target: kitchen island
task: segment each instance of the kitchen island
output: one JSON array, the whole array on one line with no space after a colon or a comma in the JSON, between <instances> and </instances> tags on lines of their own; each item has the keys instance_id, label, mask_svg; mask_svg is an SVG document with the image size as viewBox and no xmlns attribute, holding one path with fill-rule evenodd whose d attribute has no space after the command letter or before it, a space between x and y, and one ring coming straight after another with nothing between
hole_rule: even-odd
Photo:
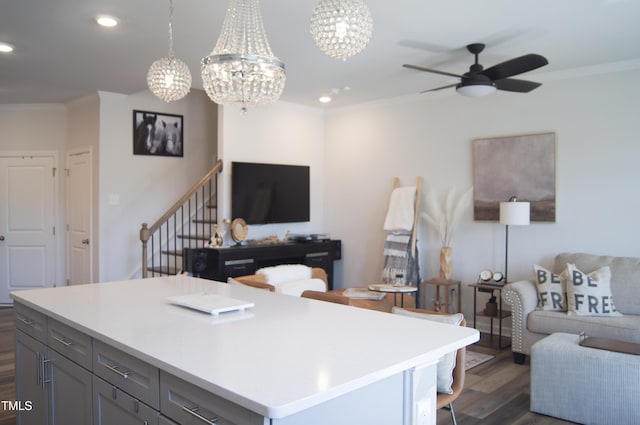
<instances>
[{"instance_id":1,"label":"kitchen island","mask_svg":"<svg viewBox=\"0 0 640 425\"><path fill-rule=\"evenodd\" d=\"M65 413L51 393L57 388L65 394L64 383L81 381L77 379L55 379L73 366L93 382L84 389L91 401L82 413L92 416L94 424L109 423L104 419L111 409L130 410L131 423L194 423L291 425L380 423L391 424L435 424L435 364L442 355L477 341L479 337L477 330L324 302L299 298L181 275L176 276L15 292L17 337L16 362L18 399L41 397L42 403L34 403L33 411L20 413L26 419L39 408L46 408L45 417ZM252 308L214 316L170 304L166 298L203 292L254 303ZM45 394L36 395L27 381L32 377ZM26 367L28 357L33 356L36 371L29 373ZM56 367L56 360L65 362L71 360L69 368ZM77 400L77 416L82 408ZM141 411L150 416L142 419Z\"/></svg>"}]
</instances>

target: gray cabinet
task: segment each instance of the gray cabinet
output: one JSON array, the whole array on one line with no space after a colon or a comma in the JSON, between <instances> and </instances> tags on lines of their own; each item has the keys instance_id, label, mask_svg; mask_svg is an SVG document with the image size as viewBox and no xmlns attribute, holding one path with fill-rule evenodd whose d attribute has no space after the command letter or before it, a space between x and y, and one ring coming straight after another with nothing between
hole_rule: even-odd
<instances>
[{"instance_id":1,"label":"gray cabinet","mask_svg":"<svg viewBox=\"0 0 640 425\"><path fill-rule=\"evenodd\" d=\"M42 379L42 374L44 367L43 361L46 350L46 346L42 343L31 337L19 330L15 331L15 369L17 378L15 388L16 396L16 400L25 401L31 401L31 410L18 412L17 419L17 425L41 425L47 423L48 413L48 403L47 390Z\"/></svg>"},{"instance_id":2,"label":"gray cabinet","mask_svg":"<svg viewBox=\"0 0 640 425\"><path fill-rule=\"evenodd\" d=\"M48 354L48 365L45 383L48 387L50 400L49 419L49 425L86 425L92 423L92 386L91 373L85 369L50 348Z\"/></svg>"},{"instance_id":3,"label":"gray cabinet","mask_svg":"<svg viewBox=\"0 0 640 425\"><path fill-rule=\"evenodd\" d=\"M130 394L137 399L157 410L160 410L159 395L159 369L147 363L117 349L98 340L94 340L93 369L94 374Z\"/></svg>"},{"instance_id":4,"label":"gray cabinet","mask_svg":"<svg viewBox=\"0 0 640 425\"><path fill-rule=\"evenodd\" d=\"M18 413L18 424L23 425L34 424L41 425L45 424L54 425L83 425L90 424L92 420L91 385L91 373L23 332L18 330L16 336L16 400L31 401L31 410L23 410Z\"/></svg>"},{"instance_id":5,"label":"gray cabinet","mask_svg":"<svg viewBox=\"0 0 640 425\"><path fill-rule=\"evenodd\" d=\"M159 412L155 410L131 396L115 386L94 375L93 378L93 391L94 405L93 407L94 417L93 425L158 425L160 422Z\"/></svg>"},{"instance_id":6,"label":"gray cabinet","mask_svg":"<svg viewBox=\"0 0 640 425\"><path fill-rule=\"evenodd\" d=\"M218 396L165 372L160 371L160 398L162 414L182 424L195 424L238 425L264 425L269 423L269 419Z\"/></svg>"}]
</instances>

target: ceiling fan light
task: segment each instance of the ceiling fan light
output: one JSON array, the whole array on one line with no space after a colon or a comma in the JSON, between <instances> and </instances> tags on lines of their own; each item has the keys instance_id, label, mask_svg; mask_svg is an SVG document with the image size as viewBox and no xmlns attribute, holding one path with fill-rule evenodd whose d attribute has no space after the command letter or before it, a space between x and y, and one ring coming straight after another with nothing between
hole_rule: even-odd
<instances>
[{"instance_id":1,"label":"ceiling fan light","mask_svg":"<svg viewBox=\"0 0 640 425\"><path fill-rule=\"evenodd\" d=\"M480 97L492 94L498 89L492 84L479 84L467 85L459 84L456 88L457 93L469 97Z\"/></svg>"}]
</instances>

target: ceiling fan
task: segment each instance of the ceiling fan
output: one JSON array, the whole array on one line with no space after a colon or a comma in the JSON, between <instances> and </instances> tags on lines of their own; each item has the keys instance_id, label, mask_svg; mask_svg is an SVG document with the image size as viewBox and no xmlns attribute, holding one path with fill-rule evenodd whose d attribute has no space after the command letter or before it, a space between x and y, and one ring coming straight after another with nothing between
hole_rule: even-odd
<instances>
[{"instance_id":1,"label":"ceiling fan","mask_svg":"<svg viewBox=\"0 0 640 425\"><path fill-rule=\"evenodd\" d=\"M475 55L475 63L469 67L469 71L461 75L451 73L408 64L404 64L402 67L459 78L461 82L423 91L421 93L436 91L448 88L455 87L457 92L463 95L473 97L485 96L499 90L522 93L527 93L539 87L542 83L509 78L538 68L548 64L547 58L537 54L529 54L508 60L486 69L478 62L478 57L485 47L483 43L474 43L466 46L469 52Z\"/></svg>"}]
</instances>

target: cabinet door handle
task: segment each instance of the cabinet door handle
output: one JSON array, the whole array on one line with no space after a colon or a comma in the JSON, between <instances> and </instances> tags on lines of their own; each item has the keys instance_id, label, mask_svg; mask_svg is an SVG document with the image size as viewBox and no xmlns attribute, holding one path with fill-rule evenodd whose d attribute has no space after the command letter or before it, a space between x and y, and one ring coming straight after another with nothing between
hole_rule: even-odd
<instances>
[{"instance_id":1,"label":"cabinet door handle","mask_svg":"<svg viewBox=\"0 0 640 425\"><path fill-rule=\"evenodd\" d=\"M61 337L53 336L53 339L64 345L66 347L72 346L73 345L73 341L69 340L65 337L59 338Z\"/></svg>"},{"instance_id":2,"label":"cabinet door handle","mask_svg":"<svg viewBox=\"0 0 640 425\"><path fill-rule=\"evenodd\" d=\"M132 372L131 371L127 371L123 372L124 371L119 370L120 366L116 364L114 365L110 365L106 363L103 364L104 367L120 376L124 379L127 379Z\"/></svg>"},{"instance_id":3,"label":"cabinet door handle","mask_svg":"<svg viewBox=\"0 0 640 425\"><path fill-rule=\"evenodd\" d=\"M18 320L25 324L25 325L33 327L34 325L34 321L22 316L18 315L19 316L16 316Z\"/></svg>"},{"instance_id":4,"label":"cabinet door handle","mask_svg":"<svg viewBox=\"0 0 640 425\"><path fill-rule=\"evenodd\" d=\"M47 380L46 377L46 364L50 363L50 360L47 360L43 354L38 353L40 366L39 364L40 372L40 380L41 386L44 390L46 384L51 382L51 380Z\"/></svg>"},{"instance_id":5,"label":"cabinet door handle","mask_svg":"<svg viewBox=\"0 0 640 425\"><path fill-rule=\"evenodd\" d=\"M182 410L188 413L203 422L210 425L213 425L217 423L219 419L220 418L216 417L212 419L208 419L198 413L199 407L189 408L185 406L182 406Z\"/></svg>"},{"instance_id":6,"label":"cabinet door handle","mask_svg":"<svg viewBox=\"0 0 640 425\"><path fill-rule=\"evenodd\" d=\"M38 366L36 371L37 373L37 381L36 385L41 385L42 379L42 354L39 352L37 352L37 362Z\"/></svg>"}]
</instances>

